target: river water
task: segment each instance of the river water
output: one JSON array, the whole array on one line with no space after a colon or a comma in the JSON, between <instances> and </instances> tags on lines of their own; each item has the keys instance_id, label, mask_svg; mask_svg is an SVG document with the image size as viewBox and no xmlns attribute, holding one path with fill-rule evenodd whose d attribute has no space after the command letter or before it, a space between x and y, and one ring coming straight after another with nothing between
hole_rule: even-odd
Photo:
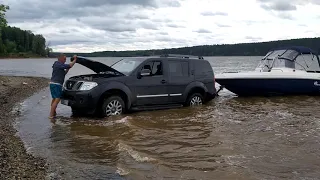
<instances>
[{"instance_id":1,"label":"river water","mask_svg":"<svg viewBox=\"0 0 320 180\"><path fill-rule=\"evenodd\" d=\"M225 90L209 104L196 108L185 108L137 113L116 117L100 119L80 118L71 118L71 110L68 106L59 105L57 112L59 116L56 125L52 125L48 119L49 108L51 98L47 88L23 102L19 107L22 112L15 125L29 153L48 159L50 166L49 176L54 179L223 179L320 179L320 111L318 111L320 104L320 98L304 96L297 97L247 98L236 97L230 92ZM0 60L0 75L41 76L50 77L52 64L55 59L29 59L25 60ZM238 70L252 70L257 64L260 57L206 57L210 62L215 72ZM70 72L69 76L91 72L80 65L76 65ZM108 64L121 58L92 58Z\"/></svg>"}]
</instances>

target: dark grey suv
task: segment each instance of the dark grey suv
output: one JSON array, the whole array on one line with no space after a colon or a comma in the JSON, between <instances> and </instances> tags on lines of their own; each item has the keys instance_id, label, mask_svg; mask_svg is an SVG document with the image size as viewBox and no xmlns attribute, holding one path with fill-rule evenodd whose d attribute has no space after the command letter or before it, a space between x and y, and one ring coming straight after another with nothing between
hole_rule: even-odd
<instances>
[{"instance_id":1,"label":"dark grey suv","mask_svg":"<svg viewBox=\"0 0 320 180\"><path fill-rule=\"evenodd\" d=\"M78 57L76 62L94 71L97 74L89 74L71 77L64 83L63 96L61 100L62 104L70 106L74 114L84 113L88 114L97 114L105 116L117 115L136 110L149 110L169 108L174 108L184 106L191 106L203 104L213 99L216 95L214 72L209 62L201 57L194 57L179 55L164 55L157 57L125 58L115 63L111 66L82 57Z\"/></svg>"}]
</instances>

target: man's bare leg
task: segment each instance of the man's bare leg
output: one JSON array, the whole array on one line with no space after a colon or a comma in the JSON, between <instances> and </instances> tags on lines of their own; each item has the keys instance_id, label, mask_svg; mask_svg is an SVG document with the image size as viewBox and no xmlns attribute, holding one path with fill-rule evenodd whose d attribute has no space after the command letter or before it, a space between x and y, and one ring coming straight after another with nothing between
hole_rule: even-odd
<instances>
[{"instance_id":1,"label":"man's bare leg","mask_svg":"<svg viewBox=\"0 0 320 180\"><path fill-rule=\"evenodd\" d=\"M52 103L51 108L50 114L50 118L53 118L55 116L56 110L57 107L60 101L60 98L55 98Z\"/></svg>"},{"instance_id":2,"label":"man's bare leg","mask_svg":"<svg viewBox=\"0 0 320 180\"><path fill-rule=\"evenodd\" d=\"M52 99L51 103L51 107L53 104L55 99ZM56 116L56 112L55 110L53 116L55 117Z\"/></svg>"}]
</instances>

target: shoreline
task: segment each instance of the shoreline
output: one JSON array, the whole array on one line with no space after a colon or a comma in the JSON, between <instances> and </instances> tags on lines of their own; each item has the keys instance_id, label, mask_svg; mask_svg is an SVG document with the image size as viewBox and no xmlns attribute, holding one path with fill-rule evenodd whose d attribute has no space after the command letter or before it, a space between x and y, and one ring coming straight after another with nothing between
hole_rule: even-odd
<instances>
[{"instance_id":1,"label":"shoreline","mask_svg":"<svg viewBox=\"0 0 320 180\"><path fill-rule=\"evenodd\" d=\"M21 139L16 135L17 131L12 124L16 121L14 120L19 116L19 112L12 113L13 108L19 103L48 86L49 79L41 77L13 76L8 76L0 75L0 143L0 179L45 179L47 171L47 167L45 159L39 158L34 156L27 153L23 143Z\"/></svg>"}]
</instances>

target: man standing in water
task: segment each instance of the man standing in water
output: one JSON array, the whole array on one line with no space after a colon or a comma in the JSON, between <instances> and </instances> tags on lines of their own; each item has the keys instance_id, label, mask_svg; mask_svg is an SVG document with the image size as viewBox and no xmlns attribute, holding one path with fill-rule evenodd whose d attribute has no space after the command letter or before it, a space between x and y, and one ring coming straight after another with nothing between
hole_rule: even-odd
<instances>
[{"instance_id":1,"label":"man standing in water","mask_svg":"<svg viewBox=\"0 0 320 180\"><path fill-rule=\"evenodd\" d=\"M70 68L72 68L76 61L77 56L75 54L74 56L74 60L69 64L65 64L66 60L66 56L64 54L60 54L58 58L58 61L55 61L52 67L53 68L52 75L50 83L50 90L52 98L50 115L49 118L52 119L56 116L56 109L60 101L60 100L62 93L62 87L64 82L65 76L68 72Z\"/></svg>"}]
</instances>

